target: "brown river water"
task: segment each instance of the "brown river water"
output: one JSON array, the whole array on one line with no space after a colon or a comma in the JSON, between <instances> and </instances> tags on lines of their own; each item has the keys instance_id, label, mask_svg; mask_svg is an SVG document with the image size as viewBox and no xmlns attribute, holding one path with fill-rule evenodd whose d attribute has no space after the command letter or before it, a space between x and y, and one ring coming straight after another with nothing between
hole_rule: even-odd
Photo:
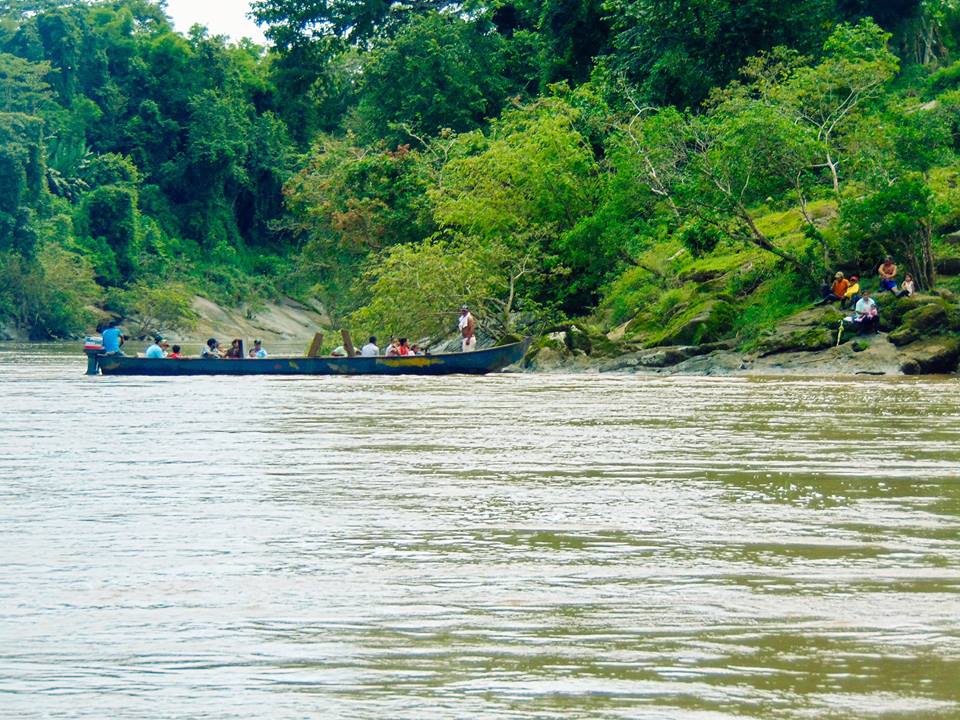
<instances>
[{"instance_id":1,"label":"brown river water","mask_svg":"<svg viewBox=\"0 0 960 720\"><path fill-rule=\"evenodd\" d=\"M85 378L85 360L73 347L0 345L0 716L15 718L695 718L960 718L960 379L785 380L510 374L478 378Z\"/></svg>"}]
</instances>

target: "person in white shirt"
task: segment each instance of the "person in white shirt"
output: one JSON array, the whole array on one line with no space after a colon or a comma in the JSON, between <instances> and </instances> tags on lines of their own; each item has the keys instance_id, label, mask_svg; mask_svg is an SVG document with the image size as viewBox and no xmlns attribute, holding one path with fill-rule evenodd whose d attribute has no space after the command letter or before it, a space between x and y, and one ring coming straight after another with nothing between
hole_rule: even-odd
<instances>
[{"instance_id":1,"label":"person in white shirt","mask_svg":"<svg viewBox=\"0 0 960 720\"><path fill-rule=\"evenodd\" d=\"M860 300L856 303L855 310L856 315L852 320L858 325L860 333L874 332L878 329L879 321L877 304L870 295L870 291L864 291Z\"/></svg>"},{"instance_id":2,"label":"person in white shirt","mask_svg":"<svg viewBox=\"0 0 960 720\"><path fill-rule=\"evenodd\" d=\"M362 357L376 357L380 355L380 350L376 343L377 341L376 336L371 336L369 339L367 344L362 347L360 353Z\"/></svg>"},{"instance_id":3,"label":"person in white shirt","mask_svg":"<svg viewBox=\"0 0 960 720\"><path fill-rule=\"evenodd\" d=\"M262 346L262 341L257 338L254 342L254 346L249 350L248 357L256 359L264 359L268 358L268 353Z\"/></svg>"},{"instance_id":4,"label":"person in white shirt","mask_svg":"<svg viewBox=\"0 0 960 720\"><path fill-rule=\"evenodd\" d=\"M202 349L201 352L201 357L207 359L220 359L224 356L220 350L218 341L214 338L210 338Z\"/></svg>"},{"instance_id":5,"label":"person in white shirt","mask_svg":"<svg viewBox=\"0 0 960 720\"><path fill-rule=\"evenodd\" d=\"M462 352L470 352L476 349L475 325L475 321L467 305L461 307L461 314L458 325L459 331L462 337Z\"/></svg>"}]
</instances>

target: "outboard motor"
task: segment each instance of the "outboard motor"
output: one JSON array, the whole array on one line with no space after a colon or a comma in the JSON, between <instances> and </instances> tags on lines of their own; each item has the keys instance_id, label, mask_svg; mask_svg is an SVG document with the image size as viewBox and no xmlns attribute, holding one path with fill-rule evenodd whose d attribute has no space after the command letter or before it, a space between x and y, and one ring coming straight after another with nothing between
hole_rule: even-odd
<instances>
[{"instance_id":1,"label":"outboard motor","mask_svg":"<svg viewBox=\"0 0 960 720\"><path fill-rule=\"evenodd\" d=\"M88 364L87 375L99 375L99 368L98 359L103 353L104 349L102 337L92 336L86 336L84 344L84 351L88 358Z\"/></svg>"}]
</instances>

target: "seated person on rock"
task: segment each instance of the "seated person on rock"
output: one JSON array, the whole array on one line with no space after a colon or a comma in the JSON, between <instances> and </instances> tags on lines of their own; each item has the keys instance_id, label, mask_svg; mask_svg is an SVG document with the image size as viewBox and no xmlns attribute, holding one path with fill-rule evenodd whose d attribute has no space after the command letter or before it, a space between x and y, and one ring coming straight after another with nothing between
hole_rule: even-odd
<instances>
[{"instance_id":1,"label":"seated person on rock","mask_svg":"<svg viewBox=\"0 0 960 720\"><path fill-rule=\"evenodd\" d=\"M847 319L858 329L858 334L865 334L869 332L873 333L877 332L879 323L878 310L878 306L871 296L869 291L864 291L860 300L856 303L855 310L855 315Z\"/></svg>"},{"instance_id":2,"label":"seated person on rock","mask_svg":"<svg viewBox=\"0 0 960 720\"><path fill-rule=\"evenodd\" d=\"M859 282L859 277L856 275L852 275L849 280L849 284L842 300L841 301L841 308L845 309L856 304L859 300L861 296L861 290Z\"/></svg>"},{"instance_id":3,"label":"seated person on rock","mask_svg":"<svg viewBox=\"0 0 960 720\"><path fill-rule=\"evenodd\" d=\"M900 290L897 294L897 298L909 297L916 293L916 285L912 275L913 274L907 273L901 285Z\"/></svg>"},{"instance_id":4,"label":"seated person on rock","mask_svg":"<svg viewBox=\"0 0 960 720\"><path fill-rule=\"evenodd\" d=\"M897 288L896 276L898 271L897 265L894 262L892 256L888 255L878 269L878 273L880 280L880 290L885 291L896 292Z\"/></svg>"},{"instance_id":5,"label":"seated person on rock","mask_svg":"<svg viewBox=\"0 0 960 720\"><path fill-rule=\"evenodd\" d=\"M828 286L824 285L822 289L823 297L817 304L823 305L835 302L843 302L850 284L845 278L843 272L836 272L832 285Z\"/></svg>"}]
</instances>

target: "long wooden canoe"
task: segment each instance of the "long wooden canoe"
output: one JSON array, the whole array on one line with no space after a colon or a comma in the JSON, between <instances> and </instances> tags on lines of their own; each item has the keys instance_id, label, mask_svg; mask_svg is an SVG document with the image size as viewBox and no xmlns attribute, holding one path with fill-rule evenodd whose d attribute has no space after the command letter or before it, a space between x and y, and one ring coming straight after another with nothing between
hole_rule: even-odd
<instances>
[{"instance_id":1,"label":"long wooden canoe","mask_svg":"<svg viewBox=\"0 0 960 720\"><path fill-rule=\"evenodd\" d=\"M180 359L150 359L140 357L91 354L91 369L94 362L102 375L173 376L219 375L422 375L485 374L501 370L520 361L531 344L529 338L521 342L465 353L448 353L420 356L396 357L324 357L320 358L286 357L235 360L190 358Z\"/></svg>"}]
</instances>

